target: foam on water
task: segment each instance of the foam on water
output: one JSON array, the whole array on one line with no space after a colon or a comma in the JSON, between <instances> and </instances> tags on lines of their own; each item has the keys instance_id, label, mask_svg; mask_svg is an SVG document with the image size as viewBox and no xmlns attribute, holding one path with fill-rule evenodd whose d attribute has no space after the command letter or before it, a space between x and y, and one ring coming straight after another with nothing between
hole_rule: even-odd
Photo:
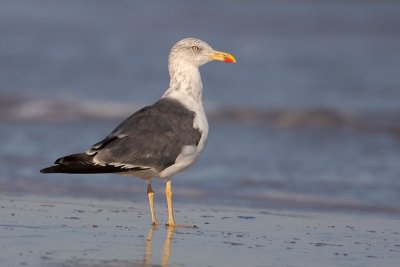
<instances>
[{"instance_id":1,"label":"foam on water","mask_svg":"<svg viewBox=\"0 0 400 267\"><path fill-rule=\"evenodd\" d=\"M257 125L266 125L281 128L299 128L306 127L350 129L364 132L383 132L396 135L400 134L400 109L388 110L353 111L319 107L277 109L252 106L228 106L206 105L209 120L217 122L250 123ZM74 98L49 98L43 99L20 97L11 93L0 93L0 121L17 122L50 122L57 123L93 120L107 121L112 120L122 120L143 106L143 104L103 100L94 100Z\"/></svg>"}]
</instances>

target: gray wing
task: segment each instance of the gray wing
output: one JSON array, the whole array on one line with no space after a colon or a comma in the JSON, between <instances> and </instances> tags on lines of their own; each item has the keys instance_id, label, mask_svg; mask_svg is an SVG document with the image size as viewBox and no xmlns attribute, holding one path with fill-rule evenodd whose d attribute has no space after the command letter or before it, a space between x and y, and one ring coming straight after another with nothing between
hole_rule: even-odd
<instances>
[{"instance_id":1,"label":"gray wing","mask_svg":"<svg viewBox=\"0 0 400 267\"><path fill-rule=\"evenodd\" d=\"M193 121L195 117L195 113L189 110L177 101L169 99L161 99L153 105L144 108L138 111L129 117L124 121L108 136L100 142L93 145L87 153L91 155L96 153L95 160L102 164L111 164L123 166L135 166L143 168L151 168L157 171L160 171L174 164L176 159L181 151L183 146L190 145L197 146L202 134L199 129L193 128Z\"/></svg>"}]
</instances>

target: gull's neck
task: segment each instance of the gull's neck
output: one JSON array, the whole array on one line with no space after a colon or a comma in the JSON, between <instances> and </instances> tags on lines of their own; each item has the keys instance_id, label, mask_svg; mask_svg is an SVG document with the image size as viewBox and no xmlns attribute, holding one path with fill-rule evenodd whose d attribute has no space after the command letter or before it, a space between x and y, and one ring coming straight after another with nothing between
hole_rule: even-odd
<instances>
[{"instance_id":1,"label":"gull's neck","mask_svg":"<svg viewBox=\"0 0 400 267\"><path fill-rule=\"evenodd\" d=\"M188 107L198 106L198 105L202 106L202 89L203 89L200 72L198 67L191 64L189 64L184 61L175 60L171 60L168 66L170 77L170 82L169 87L164 94L163 97L168 97L176 99Z\"/></svg>"}]
</instances>

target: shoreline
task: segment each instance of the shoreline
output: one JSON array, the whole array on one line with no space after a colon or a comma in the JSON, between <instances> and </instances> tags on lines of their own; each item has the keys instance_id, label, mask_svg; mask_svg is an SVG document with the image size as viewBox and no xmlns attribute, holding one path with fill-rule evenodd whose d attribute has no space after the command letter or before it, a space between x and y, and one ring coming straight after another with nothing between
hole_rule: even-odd
<instances>
[{"instance_id":1,"label":"shoreline","mask_svg":"<svg viewBox=\"0 0 400 267\"><path fill-rule=\"evenodd\" d=\"M330 213L334 212L347 213L386 215L400 216L400 206L366 203L352 199L344 199L322 196L317 196L286 192L270 192L265 194L255 193L243 193L235 192L225 193L221 192L215 197L216 192L209 192L203 188L195 188L195 186L183 185L174 185L174 203L180 204L185 203L193 205L215 206L247 208L256 209L265 209L308 212L315 212ZM146 187L144 183L136 183L116 185L115 184L108 188L106 183L98 186L91 184L84 184L80 187L68 185L61 186L44 182L40 185L34 181L21 183L16 187L7 187L7 184L0 183L1 193L10 196L44 196L52 198L92 199L102 201L125 201L135 203L147 203ZM163 183L156 182L153 186L155 193L155 200L158 205L166 205L164 188Z\"/></svg>"}]
</instances>

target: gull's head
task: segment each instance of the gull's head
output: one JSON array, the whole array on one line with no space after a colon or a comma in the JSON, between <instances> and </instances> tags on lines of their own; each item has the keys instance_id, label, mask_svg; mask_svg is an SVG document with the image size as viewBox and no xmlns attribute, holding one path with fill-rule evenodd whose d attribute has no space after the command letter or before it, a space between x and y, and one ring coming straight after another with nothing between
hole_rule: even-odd
<instances>
[{"instance_id":1,"label":"gull's head","mask_svg":"<svg viewBox=\"0 0 400 267\"><path fill-rule=\"evenodd\" d=\"M169 57L169 63L172 64L176 62L182 62L193 65L197 67L214 60L236 63L234 56L228 53L214 50L211 46L204 42L198 39L192 38L186 38L176 43L172 48Z\"/></svg>"}]
</instances>

